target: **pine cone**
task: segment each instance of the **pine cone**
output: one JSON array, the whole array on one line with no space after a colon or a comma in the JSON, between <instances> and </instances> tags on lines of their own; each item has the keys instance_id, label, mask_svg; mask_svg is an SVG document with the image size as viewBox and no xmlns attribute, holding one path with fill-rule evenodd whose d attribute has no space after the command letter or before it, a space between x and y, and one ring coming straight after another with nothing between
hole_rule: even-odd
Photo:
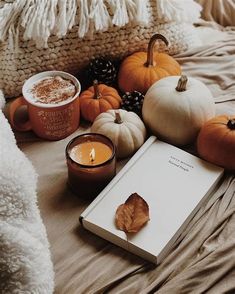
<instances>
[{"instance_id":1,"label":"pine cone","mask_svg":"<svg viewBox=\"0 0 235 294\"><path fill-rule=\"evenodd\" d=\"M121 108L126 110L129 111L135 112L137 114L141 117L142 115L142 108L144 97L145 96L141 93L137 91L132 91L134 92L126 92L122 97L122 99Z\"/></svg>"},{"instance_id":2,"label":"pine cone","mask_svg":"<svg viewBox=\"0 0 235 294\"><path fill-rule=\"evenodd\" d=\"M107 85L111 85L115 82L117 75L117 71L112 61L109 60L103 57L102 57L95 59L91 60L91 61L87 68L87 77L91 84L94 80L98 80L99 83L103 83Z\"/></svg>"}]
</instances>

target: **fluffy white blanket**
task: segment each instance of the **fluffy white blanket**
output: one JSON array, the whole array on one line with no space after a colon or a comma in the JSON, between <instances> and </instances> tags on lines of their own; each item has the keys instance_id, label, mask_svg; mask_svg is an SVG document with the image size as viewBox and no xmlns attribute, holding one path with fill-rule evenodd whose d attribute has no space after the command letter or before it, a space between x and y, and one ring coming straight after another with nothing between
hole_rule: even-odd
<instances>
[{"instance_id":1,"label":"fluffy white blanket","mask_svg":"<svg viewBox=\"0 0 235 294\"><path fill-rule=\"evenodd\" d=\"M54 275L46 232L37 206L36 189L37 176L33 167L30 162L17 146L13 133L7 120L0 109L0 293L32 293L49 294L53 292L54 284ZM4 107L4 97L0 90L0 108Z\"/></svg>"}]
</instances>

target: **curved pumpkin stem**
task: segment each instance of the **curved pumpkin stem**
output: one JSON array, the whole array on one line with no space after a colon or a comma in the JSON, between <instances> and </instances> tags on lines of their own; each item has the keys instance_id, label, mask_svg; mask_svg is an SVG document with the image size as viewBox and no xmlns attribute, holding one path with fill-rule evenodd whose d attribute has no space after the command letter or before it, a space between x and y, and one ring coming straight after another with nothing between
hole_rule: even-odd
<instances>
[{"instance_id":1,"label":"curved pumpkin stem","mask_svg":"<svg viewBox=\"0 0 235 294\"><path fill-rule=\"evenodd\" d=\"M123 123L122 119L120 115L119 111L115 111L115 118L114 123L120 124Z\"/></svg>"},{"instance_id":2,"label":"curved pumpkin stem","mask_svg":"<svg viewBox=\"0 0 235 294\"><path fill-rule=\"evenodd\" d=\"M231 130L235 130L235 119L229 119L227 123L227 127Z\"/></svg>"},{"instance_id":3,"label":"curved pumpkin stem","mask_svg":"<svg viewBox=\"0 0 235 294\"><path fill-rule=\"evenodd\" d=\"M94 97L92 98L97 99L98 99L102 96L99 91L98 82L98 80L94 80L93 82L94 92Z\"/></svg>"},{"instance_id":4,"label":"curved pumpkin stem","mask_svg":"<svg viewBox=\"0 0 235 294\"><path fill-rule=\"evenodd\" d=\"M159 34L154 34L151 38L148 45L147 54L147 60L145 64L146 67L149 67L154 66L153 56L154 50L154 46L156 41L158 40L162 40L165 44L167 47L168 45L168 41L163 35Z\"/></svg>"},{"instance_id":5,"label":"curved pumpkin stem","mask_svg":"<svg viewBox=\"0 0 235 294\"><path fill-rule=\"evenodd\" d=\"M176 91L181 92L186 91L186 87L188 79L186 75L182 75L179 80L176 89L175 87Z\"/></svg>"}]
</instances>

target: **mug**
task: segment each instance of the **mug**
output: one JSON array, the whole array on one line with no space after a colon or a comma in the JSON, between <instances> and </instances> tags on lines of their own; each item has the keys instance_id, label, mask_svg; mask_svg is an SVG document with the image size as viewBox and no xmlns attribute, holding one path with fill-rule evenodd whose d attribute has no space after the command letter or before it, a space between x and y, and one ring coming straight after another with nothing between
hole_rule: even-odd
<instances>
[{"instance_id":1,"label":"mug","mask_svg":"<svg viewBox=\"0 0 235 294\"><path fill-rule=\"evenodd\" d=\"M16 99L10 104L9 111L9 119L13 128L18 131L26 131L33 130L36 135L42 138L50 140L59 140L64 138L71 134L79 127L80 119L80 113L79 96L81 89L80 82L72 75L68 73L60 71L46 71L34 75L27 80L26 81L23 86L22 91L23 96ZM58 103L43 103L32 99L32 91L30 95L30 90L32 90L33 85L42 79L55 76L59 76L67 80L70 80L75 85L76 91L75 95L73 97ZM27 106L28 120L26 121L22 121L16 120L16 111L23 106Z\"/></svg>"}]
</instances>

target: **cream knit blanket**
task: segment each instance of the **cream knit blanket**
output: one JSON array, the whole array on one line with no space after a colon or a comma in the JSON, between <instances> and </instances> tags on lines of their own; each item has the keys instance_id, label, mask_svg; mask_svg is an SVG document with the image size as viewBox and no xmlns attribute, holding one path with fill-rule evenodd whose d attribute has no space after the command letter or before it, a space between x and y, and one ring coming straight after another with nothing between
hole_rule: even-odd
<instances>
[{"instance_id":1,"label":"cream knit blanket","mask_svg":"<svg viewBox=\"0 0 235 294\"><path fill-rule=\"evenodd\" d=\"M0 207L0 293L26 293L49 294L53 292L54 282L54 275L45 228L42 222L37 205L36 192L36 186L37 176L30 162L17 146L13 133L6 119L0 109ZM0 108L3 108L4 102L3 96L0 89Z\"/></svg>"},{"instance_id":2,"label":"cream knit blanket","mask_svg":"<svg viewBox=\"0 0 235 294\"><path fill-rule=\"evenodd\" d=\"M201 6L192 0L4 0L0 1L0 86L6 98L17 97L21 92L24 81L34 74L46 70L61 70L77 75L86 67L92 58L104 56L110 59L121 59L135 51L145 51L151 36L157 32L164 35L170 44L167 48L159 42L156 47L160 51L167 51L170 55L177 54L199 45L200 41L193 25L200 17Z\"/></svg>"}]
</instances>

